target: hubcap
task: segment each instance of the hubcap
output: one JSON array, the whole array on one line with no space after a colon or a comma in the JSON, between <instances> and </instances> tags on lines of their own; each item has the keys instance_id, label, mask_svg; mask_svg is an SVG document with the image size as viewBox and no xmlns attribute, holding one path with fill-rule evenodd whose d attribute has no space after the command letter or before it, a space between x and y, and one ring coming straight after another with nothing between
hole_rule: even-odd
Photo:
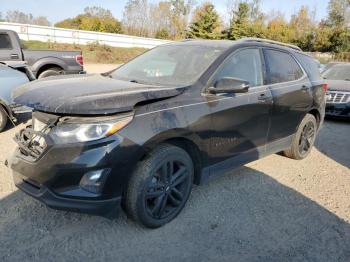
<instances>
[{"instance_id":1,"label":"hubcap","mask_svg":"<svg viewBox=\"0 0 350 262\"><path fill-rule=\"evenodd\" d=\"M188 188L190 181L187 168L183 162L179 161L171 160L162 164L155 172L146 190L145 197L145 201L146 209L149 215L156 219L163 219L173 214L180 208L182 204L185 200Z\"/></svg>"},{"instance_id":2,"label":"hubcap","mask_svg":"<svg viewBox=\"0 0 350 262\"><path fill-rule=\"evenodd\" d=\"M302 155L304 155L309 152L313 144L315 136L315 127L313 122L308 122L304 127L300 137L299 144L299 153Z\"/></svg>"}]
</instances>

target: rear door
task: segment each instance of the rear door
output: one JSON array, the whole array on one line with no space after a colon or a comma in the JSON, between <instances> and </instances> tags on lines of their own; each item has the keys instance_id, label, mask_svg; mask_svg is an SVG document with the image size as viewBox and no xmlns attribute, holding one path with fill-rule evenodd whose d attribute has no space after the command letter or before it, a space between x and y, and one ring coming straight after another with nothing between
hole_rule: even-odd
<instances>
[{"instance_id":1,"label":"rear door","mask_svg":"<svg viewBox=\"0 0 350 262\"><path fill-rule=\"evenodd\" d=\"M220 172L233 167L259 158L264 152L264 147L266 143L269 124L270 111L272 106L272 99L270 91L264 84L264 71L262 51L258 48L244 48L236 51L225 60L214 75L211 81L211 86L218 80L225 77L231 77L243 79L249 81L250 85L248 93L236 94L229 93L213 95L217 103L211 103L212 119L212 137L210 154L212 159L223 164L212 169L213 172Z\"/></svg>"},{"instance_id":2,"label":"rear door","mask_svg":"<svg viewBox=\"0 0 350 262\"><path fill-rule=\"evenodd\" d=\"M264 48L264 55L267 66L267 77L268 85L273 97L273 105L271 117L271 124L269 132L268 142L273 142L282 139L286 139L295 133L298 126L305 114L305 113L309 111L313 102L313 98L311 88L312 85L305 72L291 53L275 49Z\"/></svg>"},{"instance_id":3,"label":"rear door","mask_svg":"<svg viewBox=\"0 0 350 262\"><path fill-rule=\"evenodd\" d=\"M11 37L8 33L4 32L0 32L0 61L21 61L21 50L17 50L16 45L11 41Z\"/></svg>"}]
</instances>

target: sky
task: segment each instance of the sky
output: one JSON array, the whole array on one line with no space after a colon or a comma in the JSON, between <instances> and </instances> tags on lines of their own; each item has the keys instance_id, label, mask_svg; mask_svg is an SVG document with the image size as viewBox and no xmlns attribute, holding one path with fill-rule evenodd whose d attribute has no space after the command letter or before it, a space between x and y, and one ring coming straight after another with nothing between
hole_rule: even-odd
<instances>
[{"instance_id":1,"label":"sky","mask_svg":"<svg viewBox=\"0 0 350 262\"><path fill-rule=\"evenodd\" d=\"M83 11L84 7L89 6L99 6L105 8L110 9L114 15L120 20L122 19L124 6L127 0L0 0L0 11L4 17L8 10L19 10L26 13L31 13L35 16L46 16L50 22L54 23L63 19L75 16ZM328 0L262 0L262 10L267 13L271 12L271 10L280 11L288 18L298 10L301 5L308 5L312 11L316 8L316 18L319 20L326 17ZM212 0L219 12L224 16L226 9L226 0ZM197 0L197 4L206 1L204 0ZM155 0L151 0L151 2L159 2Z\"/></svg>"}]
</instances>

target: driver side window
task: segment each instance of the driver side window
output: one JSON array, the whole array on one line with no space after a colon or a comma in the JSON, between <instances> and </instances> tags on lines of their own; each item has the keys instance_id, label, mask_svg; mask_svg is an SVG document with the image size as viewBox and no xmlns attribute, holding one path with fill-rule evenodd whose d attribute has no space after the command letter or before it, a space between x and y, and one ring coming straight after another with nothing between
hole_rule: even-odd
<instances>
[{"instance_id":1,"label":"driver side window","mask_svg":"<svg viewBox=\"0 0 350 262\"><path fill-rule=\"evenodd\" d=\"M263 80L262 63L260 53L258 49L248 48L250 49L244 49L234 53L227 58L223 63L217 72L214 78L214 82L225 77L239 78L244 80L249 81L251 87L263 85Z\"/></svg>"}]
</instances>

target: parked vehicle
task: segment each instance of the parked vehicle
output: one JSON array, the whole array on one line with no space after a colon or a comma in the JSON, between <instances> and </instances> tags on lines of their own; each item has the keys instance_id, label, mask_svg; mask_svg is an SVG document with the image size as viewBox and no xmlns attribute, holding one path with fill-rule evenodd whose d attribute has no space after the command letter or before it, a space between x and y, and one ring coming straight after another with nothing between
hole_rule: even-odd
<instances>
[{"instance_id":1,"label":"parked vehicle","mask_svg":"<svg viewBox=\"0 0 350 262\"><path fill-rule=\"evenodd\" d=\"M328 70L323 73L323 76L326 80L328 84L329 88L327 95L326 115L330 116L339 117L345 117L350 118L350 63L341 63L332 66Z\"/></svg>"},{"instance_id":2,"label":"parked vehicle","mask_svg":"<svg viewBox=\"0 0 350 262\"><path fill-rule=\"evenodd\" d=\"M34 108L33 123L16 136L18 148L10 163L16 185L25 192L53 208L106 215L121 204L131 218L148 227L159 227L175 218L183 208L190 194L193 183L200 184L209 178L270 154L283 151L286 156L295 159L304 159L310 152L318 130L323 121L325 106L325 88L315 61L296 47L272 41L257 39L246 39L238 41L183 41L156 47L110 73L101 75L69 76L56 77L54 81L40 80L22 87L16 91L16 102Z\"/></svg>"},{"instance_id":3,"label":"parked vehicle","mask_svg":"<svg viewBox=\"0 0 350 262\"><path fill-rule=\"evenodd\" d=\"M42 50L30 50L22 49L20 40L18 34L13 31L0 29L0 61L26 61L36 78L40 78L62 74L75 74L84 73L83 68L83 57L81 51L64 51Z\"/></svg>"},{"instance_id":4,"label":"parked vehicle","mask_svg":"<svg viewBox=\"0 0 350 262\"><path fill-rule=\"evenodd\" d=\"M19 86L35 79L34 76L24 63L19 62L15 63L10 62L7 66L5 63L0 63L0 125L0 133L4 130L6 126L8 121L17 122L16 114L27 111L29 109L18 105L14 104L12 97L12 93L15 88Z\"/></svg>"}]
</instances>

